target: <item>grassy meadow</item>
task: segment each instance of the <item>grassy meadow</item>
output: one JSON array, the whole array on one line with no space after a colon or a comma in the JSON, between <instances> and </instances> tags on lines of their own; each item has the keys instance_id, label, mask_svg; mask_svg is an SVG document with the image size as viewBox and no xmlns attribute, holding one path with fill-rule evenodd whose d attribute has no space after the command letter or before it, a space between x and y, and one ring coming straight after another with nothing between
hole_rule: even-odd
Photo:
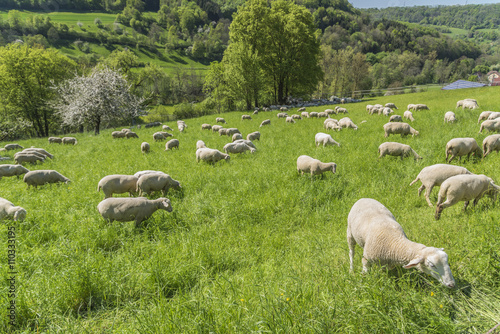
<instances>
[{"instance_id":1,"label":"grassy meadow","mask_svg":"<svg viewBox=\"0 0 500 334\"><path fill-rule=\"evenodd\" d=\"M88 133L72 135L78 138L77 146L49 145L46 139L35 138L17 142L25 147L42 147L55 155L54 159L28 169L55 169L72 180L70 184L49 185L27 190L21 178L3 178L0 182L0 196L28 210L24 222L3 221L0 225L0 250L2 283L0 287L0 332L39 333L416 333L485 333L500 322L500 204L486 197L463 213L461 203L444 210L440 221L434 221L434 211L416 191L420 185L408 186L424 166L445 162L445 144L454 137L474 137L481 144L487 133L479 134L478 115L483 110L500 110L499 87L448 91L433 91L371 99L347 105L348 115L360 128L329 133L342 147L314 147L314 134L324 132L323 119L303 119L292 125L276 117L276 112L261 112L249 121L241 121L242 111L185 120L189 128L180 134L174 122L167 123L180 143L180 150L164 151L164 142L153 142L152 135L158 128L136 130L139 139L111 139L111 129L103 130L99 136ZM346 236L347 216L353 204L362 197L376 198L392 212L411 240L430 246L445 248L457 287L448 290L431 277L414 270L387 270L376 266L366 275L361 274L362 248L357 248L354 273L350 273ZM136 229L134 222L105 222L95 208L105 195L96 191L99 179L110 174L132 174L145 169L162 170L181 182L183 190L168 192L174 212L158 211ZM257 152L231 156L230 162L222 161L213 166L195 161L196 140L203 140L208 147L221 149L230 139L201 129L201 123L215 124L215 116L225 117L228 127L237 127L244 135L257 130L261 132L261 140L256 142ZM421 133L417 137L384 136L383 127L389 117L366 114L365 104L394 102L399 108L395 113L402 115L408 103L426 103L431 109L414 112L415 121L410 125ZM16 227L16 326L8 324L8 299L7 235L9 227ZM320 177L298 176L295 159L302 154L337 163L337 173ZM500 183L500 156L494 152L483 160L453 161L476 173L486 174ZM409 144L423 159L416 162L412 158L378 157L377 148L385 140ZM455 109L456 100L476 97L481 108L474 111ZM458 123L443 124L443 115L448 110L456 111ZM146 155L140 153L140 145L144 140L150 143L152 151ZM271 126L259 128L260 121L271 118ZM438 191L434 189L430 199L436 203ZM307 109L307 111L324 111L327 106Z\"/></svg>"}]
</instances>

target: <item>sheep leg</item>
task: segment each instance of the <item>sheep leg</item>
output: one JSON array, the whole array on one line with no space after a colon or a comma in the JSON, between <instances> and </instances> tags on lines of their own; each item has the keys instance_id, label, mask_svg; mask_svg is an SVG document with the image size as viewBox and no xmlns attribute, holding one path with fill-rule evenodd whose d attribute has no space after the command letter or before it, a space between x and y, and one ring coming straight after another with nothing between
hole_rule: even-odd
<instances>
[{"instance_id":1,"label":"sheep leg","mask_svg":"<svg viewBox=\"0 0 500 334\"><path fill-rule=\"evenodd\" d=\"M469 204L469 201L465 201L464 204L463 212L464 211L465 212Z\"/></svg>"},{"instance_id":2,"label":"sheep leg","mask_svg":"<svg viewBox=\"0 0 500 334\"><path fill-rule=\"evenodd\" d=\"M362 263L363 265L363 273L367 273L369 270L371 266L371 262L366 259L363 253Z\"/></svg>"},{"instance_id":3,"label":"sheep leg","mask_svg":"<svg viewBox=\"0 0 500 334\"><path fill-rule=\"evenodd\" d=\"M424 184L422 184L420 188L418 190L418 196L420 197L421 196L421 192L426 188Z\"/></svg>"},{"instance_id":4,"label":"sheep leg","mask_svg":"<svg viewBox=\"0 0 500 334\"><path fill-rule=\"evenodd\" d=\"M352 272L354 271L353 266L353 258L354 260L356 242L355 240L350 233L347 236L347 240L349 247L349 251L350 267L350 271Z\"/></svg>"},{"instance_id":5,"label":"sheep leg","mask_svg":"<svg viewBox=\"0 0 500 334\"><path fill-rule=\"evenodd\" d=\"M433 206L430 200L430 195L433 188L433 186L426 188L426 190L425 197L427 202L430 207L434 207Z\"/></svg>"},{"instance_id":6,"label":"sheep leg","mask_svg":"<svg viewBox=\"0 0 500 334\"><path fill-rule=\"evenodd\" d=\"M441 214L443 210L444 209L451 206L455 204L459 200L451 200L451 201L447 198L448 199L444 202L440 204L439 203L441 199L438 199L438 203L436 208L435 217L436 220L439 220Z\"/></svg>"}]
</instances>

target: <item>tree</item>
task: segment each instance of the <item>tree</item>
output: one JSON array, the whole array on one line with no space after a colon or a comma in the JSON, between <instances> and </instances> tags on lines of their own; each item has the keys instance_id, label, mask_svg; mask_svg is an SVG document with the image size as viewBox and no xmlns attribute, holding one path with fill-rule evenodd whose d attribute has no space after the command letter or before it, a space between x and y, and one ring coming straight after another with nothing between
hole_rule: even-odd
<instances>
[{"instance_id":1,"label":"tree","mask_svg":"<svg viewBox=\"0 0 500 334\"><path fill-rule=\"evenodd\" d=\"M96 135L99 134L101 124L104 122L123 122L130 121L135 117L141 115L142 111L141 108L142 100L129 93L129 86L126 80L122 74L107 67L95 67L88 76L76 76L72 79L67 80L53 89L57 92L58 98L54 104L55 108L61 116L64 124L70 126L76 126L87 125L93 127Z\"/></svg>"},{"instance_id":2,"label":"tree","mask_svg":"<svg viewBox=\"0 0 500 334\"><path fill-rule=\"evenodd\" d=\"M76 63L54 49L45 49L40 46L34 48L24 45L12 44L0 49L0 99L9 113L15 114L32 123L37 136L49 136L50 125L54 122L54 110L50 107L49 102L54 97L54 92L50 88L54 83L58 83L69 77L76 67Z\"/></svg>"}]
</instances>

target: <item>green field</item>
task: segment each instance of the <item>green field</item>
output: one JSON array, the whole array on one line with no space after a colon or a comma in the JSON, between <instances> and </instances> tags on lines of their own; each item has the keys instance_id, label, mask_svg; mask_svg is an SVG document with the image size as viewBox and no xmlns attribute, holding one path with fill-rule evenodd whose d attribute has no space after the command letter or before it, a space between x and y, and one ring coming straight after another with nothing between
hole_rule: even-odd
<instances>
[{"instance_id":1,"label":"green field","mask_svg":"<svg viewBox=\"0 0 500 334\"><path fill-rule=\"evenodd\" d=\"M11 331L7 316L9 270L6 265L8 228L15 227L16 253L16 332L23 333L247 333L253 332L298 333L485 333L500 322L500 205L487 197L463 213L461 203L444 210L440 221L434 221L434 212L417 193L418 185L408 186L423 167L444 161L446 142L454 137L474 137L480 144L488 134L479 134L478 115L483 110L500 110L498 87L448 91L433 91L377 98L345 106L359 129L330 132L342 147L314 147L314 134L324 132L322 119L303 119L292 125L276 117L276 112L261 112L250 121L241 121L241 111L223 114L228 127L236 127L245 135L258 129L262 135L254 154L231 155L230 162L221 161L214 166L195 162L196 140L203 140L208 147L221 149L230 139L201 129L201 123L215 124L215 115L186 120L188 128L180 134L174 122L167 123L180 143L180 150L164 151L164 142L153 142L152 135L158 128L136 130L139 139L111 139L111 129L103 130L99 136L77 133L77 146L48 145L47 139L34 138L17 142L25 147L42 147L55 155L54 159L28 169L55 169L72 180L70 184L50 185L28 190L22 179L4 178L0 181L1 196L26 209L28 213L24 222L3 221L0 227L0 250L2 283L0 287L0 332ZM411 240L430 246L445 248L457 288L448 290L431 277L414 270L386 270L375 266L367 275L361 274L361 250L357 249L354 273L350 273L346 236L347 216L353 204L362 197L375 198L392 212ZM180 182L184 190L168 192L174 212L158 211L139 228L132 223L106 222L95 209L104 196L96 190L99 179L110 174L130 174L147 169L164 171ZM415 112L411 126L421 133L415 137L384 136L383 127L388 117L366 114L365 104L393 102L400 108L396 113L402 115L408 103L426 103L431 109ZM337 163L337 173L320 177L298 176L295 159L302 154ZM386 140L409 144L423 159L419 161L389 157L378 159L377 147ZM500 155L494 153L482 160L454 161L475 173L485 174L500 182ZM476 97L480 110L455 110L456 100ZM456 124L444 124L443 115L448 109L456 112L458 120ZM147 140L153 149L147 156L140 153L140 143ZM271 118L271 126L259 128L260 121ZM437 195L436 188L430 198L435 203ZM326 106L306 110L324 111Z\"/></svg>"}]
</instances>

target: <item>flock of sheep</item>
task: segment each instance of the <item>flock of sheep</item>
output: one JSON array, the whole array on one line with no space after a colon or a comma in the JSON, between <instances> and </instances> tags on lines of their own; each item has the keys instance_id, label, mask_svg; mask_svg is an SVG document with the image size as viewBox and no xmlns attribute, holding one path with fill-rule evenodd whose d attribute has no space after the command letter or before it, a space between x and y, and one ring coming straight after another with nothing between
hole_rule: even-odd
<instances>
[{"instance_id":1,"label":"flock of sheep","mask_svg":"<svg viewBox=\"0 0 500 334\"><path fill-rule=\"evenodd\" d=\"M452 288L456 285L448 263L448 258L443 249L425 246L408 240L402 228L388 209L376 200L363 197L353 205L348 216L347 236L351 271L353 267L353 258L356 244L363 248L363 270L367 271L372 264L376 263L390 267L400 265L406 268L416 268L434 277L447 287ZM456 157L475 155L483 158L494 151L500 151L500 133L485 138L481 149L474 138L454 138L447 143L445 150L447 164L436 164L422 169L410 186L419 181L423 184L418 190L418 196L425 188L425 198L429 206L434 207L429 198L433 187L440 186L435 215L438 220L444 209L461 201L465 202L464 210L472 199L474 205L485 195L495 198L500 189L491 178L484 175L475 175L463 167L448 164ZM181 183L162 171L144 170L131 175L112 174L104 177L98 182L97 191L103 191L105 198L98 204L97 209L104 219L110 221L135 221L136 226L160 209L171 213L172 207L169 199L164 197L170 189L182 191ZM202 124L201 131L208 131L232 138L223 148L225 153L213 148L208 148L201 139L196 144L195 158L197 162L202 161L212 164L222 160L230 161L230 154L254 153L257 149L253 142L262 138L259 131L250 132L245 139L237 128L223 128L227 121L217 116L215 125ZM47 183L70 182L68 178L53 170L42 170L30 171L22 164L42 162L54 156L43 149L37 148L26 149L16 144L7 144L3 150L24 149L14 155L16 165L0 164L0 178L24 175L23 181L29 186L36 187ZM371 116L375 114L390 117L389 122L383 125L384 137L396 134L418 136L419 132L403 121L403 118L414 122L413 111L430 109L424 104L409 104L402 117L394 114L395 104L389 103L385 105L369 105L365 108ZM358 126L347 116L337 120L330 116L340 114L348 114L347 108L337 107L322 112L306 112L304 108L299 109L300 114L288 115L285 107L276 115L287 123L294 123L305 118L325 118L323 129L338 131L344 128L358 130ZM336 173L337 164L333 162L324 162L306 155L297 157L297 172L301 174L320 175L329 171ZM409 145L393 142L384 142L378 148L379 158L389 155L404 158L412 155L416 159L422 159ZM24 220L26 216L26 210L0 197L0 219ZM480 130L500 131L500 112L485 111L479 117L478 123L483 120ZM315 146L342 146L330 134L319 132L315 135ZM163 130L152 134L153 141L162 141L173 136L171 127L163 124ZM129 129L111 132L112 138L138 138L137 134ZM78 144L75 137L49 137L49 143ZM161 191L162 197L153 200L143 197L113 197L113 194L150 195ZM458 102L457 107L477 109L477 100L467 99ZM179 149L179 139L171 139L165 143L165 150ZM458 118L450 111L445 113L444 122L453 123ZM145 154L150 152L149 142L141 142L140 149ZM177 121L178 131L183 132L188 127L184 121ZM242 115L241 121L253 120L251 115ZM272 120L266 119L259 126L269 126Z\"/></svg>"}]
</instances>

